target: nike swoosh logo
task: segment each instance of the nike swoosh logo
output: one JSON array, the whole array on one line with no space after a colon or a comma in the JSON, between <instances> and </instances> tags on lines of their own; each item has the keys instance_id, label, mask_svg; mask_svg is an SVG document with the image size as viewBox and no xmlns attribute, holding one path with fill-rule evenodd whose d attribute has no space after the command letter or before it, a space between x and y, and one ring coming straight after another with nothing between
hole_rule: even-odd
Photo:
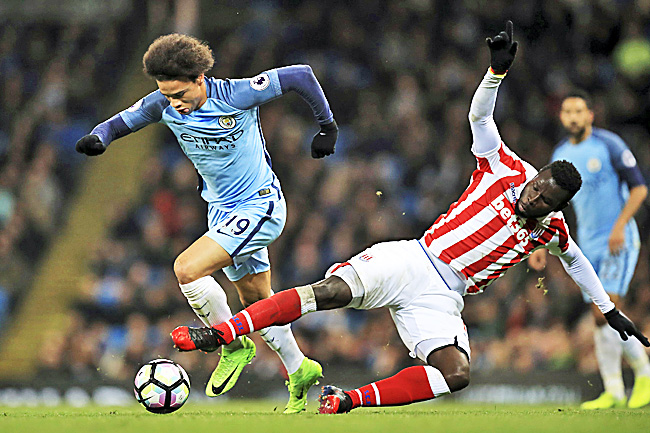
<instances>
[{"instance_id":1,"label":"nike swoosh logo","mask_svg":"<svg viewBox=\"0 0 650 433\"><path fill-rule=\"evenodd\" d=\"M232 372L220 386L216 387L215 387L213 383L212 387L212 391L215 395L219 395L223 390L226 386L236 371L236 369L232 371Z\"/></svg>"},{"instance_id":2,"label":"nike swoosh logo","mask_svg":"<svg viewBox=\"0 0 650 433\"><path fill-rule=\"evenodd\" d=\"M207 300L204 304L196 308L195 307L191 307L196 311L200 311L201 310L207 305L208 301Z\"/></svg>"},{"instance_id":3,"label":"nike swoosh logo","mask_svg":"<svg viewBox=\"0 0 650 433\"><path fill-rule=\"evenodd\" d=\"M234 238L234 236L228 233L224 232L219 229L217 229L217 233L225 235L232 238L233 236Z\"/></svg>"},{"instance_id":4,"label":"nike swoosh logo","mask_svg":"<svg viewBox=\"0 0 650 433\"><path fill-rule=\"evenodd\" d=\"M304 393L304 389L302 390L301 391L299 395L297 395L297 399L299 399L299 400L303 398Z\"/></svg>"},{"instance_id":5,"label":"nike swoosh logo","mask_svg":"<svg viewBox=\"0 0 650 433\"><path fill-rule=\"evenodd\" d=\"M177 122L172 120L173 125L174 124L181 125L185 125L185 123L181 122Z\"/></svg>"},{"instance_id":6,"label":"nike swoosh logo","mask_svg":"<svg viewBox=\"0 0 650 433\"><path fill-rule=\"evenodd\" d=\"M141 399L138 399L138 401L139 403L143 403L151 399L154 396L149 396L149 397Z\"/></svg>"}]
</instances>

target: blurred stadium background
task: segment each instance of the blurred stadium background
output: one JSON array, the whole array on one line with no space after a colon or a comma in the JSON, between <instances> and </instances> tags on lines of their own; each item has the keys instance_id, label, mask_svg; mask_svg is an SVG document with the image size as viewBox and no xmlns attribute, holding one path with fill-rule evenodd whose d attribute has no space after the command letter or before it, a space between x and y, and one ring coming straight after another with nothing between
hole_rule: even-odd
<instances>
[{"instance_id":1,"label":"blurred stadium background","mask_svg":"<svg viewBox=\"0 0 650 433\"><path fill-rule=\"evenodd\" d=\"M474 167L467 114L471 97L490 60L483 40L512 18L521 48L513 70L501 88L495 116L506 143L538 168L545 164L562 133L557 117L561 95L577 84L593 94L596 124L615 131L626 140L650 180L650 0L523 0L515 3L501 0L306 1L98 0L2 0L0 14L0 405L133 401L129 388L140 363L163 356L180 362L192 376L196 399L219 356L173 352L168 334L176 325L198 322L178 288L171 268L175 256L206 230L205 205L196 193L195 171L165 127L153 126L114 143L103 157L92 159L74 153L74 143L94 126L156 88L141 72L141 55L156 36L174 31L189 33L209 42L216 55L215 77L250 77L265 69L295 63L311 64L324 89L342 130L335 157L314 161L309 154L310 136L317 131L308 106L296 95L267 104L260 111L267 145L288 201L289 215L283 235L270 247L275 291L318 280L331 263L345 259L376 241L417 237L461 194ZM465 317L472 345L472 384L455 398L474 401L575 402L598 395L601 389L592 345L592 320L578 290L553 258L542 275L520 266L480 296L466 298ZM387 311L313 313L292 325L303 351L323 363L327 381L352 387L390 375L413 362L397 336ZM257 338L259 355L227 398L285 396L284 373L277 357ZM650 335L650 280L648 246L650 203L637 216L644 245L624 311ZM242 308L231 285L218 273L234 311ZM535 287L543 276L545 289Z\"/></svg>"}]
</instances>

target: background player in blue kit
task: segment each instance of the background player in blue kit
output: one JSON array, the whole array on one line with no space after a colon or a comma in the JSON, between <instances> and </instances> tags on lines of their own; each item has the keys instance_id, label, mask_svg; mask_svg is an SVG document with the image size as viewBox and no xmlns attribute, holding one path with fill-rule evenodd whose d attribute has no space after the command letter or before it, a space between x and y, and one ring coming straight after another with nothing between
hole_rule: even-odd
<instances>
[{"instance_id":1,"label":"background player in blue kit","mask_svg":"<svg viewBox=\"0 0 650 433\"><path fill-rule=\"evenodd\" d=\"M582 92L575 92L565 97L561 105L560 119L569 136L559 143L552 156L553 160L568 160L574 164L582 177L583 186L571 201L576 212L578 243L595 269L603 285L613 302L620 305L620 298L626 294L639 256L640 242L638 229L633 217L647 195L647 187L633 155L621 138L612 132L592 126L594 115L588 95ZM593 311L597 326L594 333L595 351L605 390L597 399L583 403L581 407L585 409L599 409L628 406L632 408L642 407L650 403L650 364L644 348L636 339L621 340L618 334L609 327L598 311ZM635 372L635 384L630 400L626 401L622 372L622 355L626 359ZM543 267L545 256L539 251L536 269Z\"/></svg>"},{"instance_id":2,"label":"background player in blue kit","mask_svg":"<svg viewBox=\"0 0 650 433\"><path fill-rule=\"evenodd\" d=\"M199 318L209 327L232 317L225 293L211 274L221 268L236 287L243 305L247 306L272 294L268 247L281 233L286 219L286 206L279 181L272 170L260 124L257 107L293 90L309 103L321 128L311 144L312 156L318 158L334 153L338 129L326 98L310 67L298 65L269 70L249 79L218 79L204 76L214 65L213 55L207 44L187 35L172 34L156 38L143 57L144 72L157 81L158 89L96 127L76 143L76 150L89 156L102 154L112 141L153 123L163 123L171 129L183 151L193 163L199 175L201 195L208 204L208 232L179 255L174 264L174 271L183 293ZM321 365L303 356L288 326L261 329L260 335L280 357L288 372L290 398L284 413L295 413L304 410L308 390L322 374ZM222 349L221 358L207 385L206 394L213 397L225 393L235 384L243 368L255 356L255 344L243 336Z\"/></svg>"}]
</instances>

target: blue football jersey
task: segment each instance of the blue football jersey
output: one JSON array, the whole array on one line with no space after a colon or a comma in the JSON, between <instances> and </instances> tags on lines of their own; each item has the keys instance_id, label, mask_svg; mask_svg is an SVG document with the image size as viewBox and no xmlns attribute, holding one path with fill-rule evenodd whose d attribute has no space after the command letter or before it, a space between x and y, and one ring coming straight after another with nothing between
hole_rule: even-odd
<instances>
[{"instance_id":1,"label":"blue football jersey","mask_svg":"<svg viewBox=\"0 0 650 433\"><path fill-rule=\"evenodd\" d=\"M552 160L566 160L574 164L582 178L582 186L571 202L576 213L578 241L583 250L603 248L607 249L610 232L626 202L629 192L627 179L635 178L629 173L638 173L635 157L621 138L612 132L598 128L593 128L592 133L586 140L573 145L567 138L560 142L553 153ZM626 227L625 237L628 245L640 242L636 222L632 218Z\"/></svg>"},{"instance_id":2,"label":"blue football jersey","mask_svg":"<svg viewBox=\"0 0 650 433\"><path fill-rule=\"evenodd\" d=\"M250 79L218 79L206 76L207 101L198 109L186 115L176 112L159 90L152 92L119 114L131 131L136 131L149 124L159 122L168 126L176 137L181 148L194 165L202 179L201 192L203 199L224 210L231 209L235 204L254 196L261 190L273 187L278 190L279 184L272 170L270 157L266 149L258 112L258 106L283 95L276 70L269 70Z\"/></svg>"}]
</instances>

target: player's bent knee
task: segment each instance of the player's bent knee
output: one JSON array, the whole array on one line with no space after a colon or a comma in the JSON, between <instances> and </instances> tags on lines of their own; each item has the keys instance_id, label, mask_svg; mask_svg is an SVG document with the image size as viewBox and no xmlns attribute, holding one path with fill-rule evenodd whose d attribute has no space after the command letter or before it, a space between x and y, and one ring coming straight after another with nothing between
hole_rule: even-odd
<instances>
[{"instance_id":1,"label":"player's bent knee","mask_svg":"<svg viewBox=\"0 0 650 433\"><path fill-rule=\"evenodd\" d=\"M470 381L470 377L469 366L459 366L454 370L446 374L443 372L443 376L449 387L451 392L455 392L461 390L465 388L469 385Z\"/></svg>"},{"instance_id":2,"label":"player's bent knee","mask_svg":"<svg viewBox=\"0 0 650 433\"><path fill-rule=\"evenodd\" d=\"M346 307L352 300L352 292L349 286L339 277L335 276L331 276L326 279L317 283L312 284L312 286L318 310L326 310Z\"/></svg>"},{"instance_id":3,"label":"player's bent knee","mask_svg":"<svg viewBox=\"0 0 650 433\"><path fill-rule=\"evenodd\" d=\"M192 266L181 256L177 257L174 263L173 267L174 273L180 285L181 284L187 284L192 282L197 279L202 277L202 275L195 275L195 272L192 271Z\"/></svg>"},{"instance_id":4,"label":"player's bent knee","mask_svg":"<svg viewBox=\"0 0 650 433\"><path fill-rule=\"evenodd\" d=\"M448 385L451 392L458 391L468 386L470 381L470 367L467 355L457 346L450 345L431 352L427 358L427 363L440 371Z\"/></svg>"}]
</instances>

